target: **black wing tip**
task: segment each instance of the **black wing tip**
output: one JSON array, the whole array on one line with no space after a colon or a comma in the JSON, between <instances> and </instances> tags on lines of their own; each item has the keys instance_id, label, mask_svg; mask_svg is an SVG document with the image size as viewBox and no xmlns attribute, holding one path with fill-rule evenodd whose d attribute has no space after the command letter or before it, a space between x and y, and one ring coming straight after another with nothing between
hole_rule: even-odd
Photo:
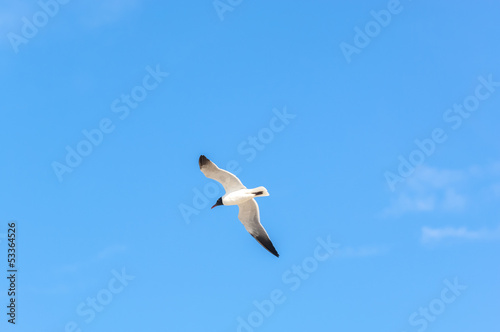
<instances>
[{"instance_id":1,"label":"black wing tip","mask_svg":"<svg viewBox=\"0 0 500 332\"><path fill-rule=\"evenodd\" d=\"M200 155L199 160L199 164L200 168L206 164L210 161L205 155Z\"/></svg>"},{"instance_id":2,"label":"black wing tip","mask_svg":"<svg viewBox=\"0 0 500 332\"><path fill-rule=\"evenodd\" d=\"M252 234L257 241L266 249L275 256L279 258L279 255L277 251L269 238L256 235L254 235Z\"/></svg>"},{"instance_id":3,"label":"black wing tip","mask_svg":"<svg viewBox=\"0 0 500 332\"><path fill-rule=\"evenodd\" d=\"M267 248L265 248L269 250L268 251L278 258L279 258L279 255L277 251L273 248L275 250L271 250Z\"/></svg>"}]
</instances>

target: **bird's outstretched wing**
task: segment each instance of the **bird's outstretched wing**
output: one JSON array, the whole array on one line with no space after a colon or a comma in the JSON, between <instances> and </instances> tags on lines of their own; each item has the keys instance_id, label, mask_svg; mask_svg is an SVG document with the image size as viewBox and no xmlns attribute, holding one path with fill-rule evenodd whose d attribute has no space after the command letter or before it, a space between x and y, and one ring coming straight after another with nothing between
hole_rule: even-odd
<instances>
[{"instance_id":1,"label":"bird's outstretched wing","mask_svg":"<svg viewBox=\"0 0 500 332\"><path fill-rule=\"evenodd\" d=\"M267 233L263 227L260 222L259 210L258 205L254 198L243 203L238 205L239 209L238 217L248 232L265 248L271 253L277 257L279 257L278 253L274 247Z\"/></svg>"},{"instance_id":2,"label":"bird's outstretched wing","mask_svg":"<svg viewBox=\"0 0 500 332\"><path fill-rule=\"evenodd\" d=\"M199 158L199 163L200 169L206 177L210 178L219 182L222 184L226 192L231 192L240 189L247 189L236 176L229 172L225 170L221 169L214 163L207 158L203 154Z\"/></svg>"}]
</instances>

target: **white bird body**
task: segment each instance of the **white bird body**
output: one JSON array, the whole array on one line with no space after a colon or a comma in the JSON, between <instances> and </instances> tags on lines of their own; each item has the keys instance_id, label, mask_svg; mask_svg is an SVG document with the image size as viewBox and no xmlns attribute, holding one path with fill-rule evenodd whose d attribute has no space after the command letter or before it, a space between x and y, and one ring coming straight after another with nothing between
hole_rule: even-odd
<instances>
[{"instance_id":1,"label":"white bird body","mask_svg":"<svg viewBox=\"0 0 500 332\"><path fill-rule=\"evenodd\" d=\"M239 209L238 218L247 230L264 248L277 257L280 256L274 247L267 233L260 222L259 208L257 203L254 198L264 196L269 196L267 189L261 186L253 189L247 189L235 175L227 171L220 168L202 154L199 159L200 170L203 172L205 176L221 183L227 193L218 199L216 203L212 208L219 205L238 205Z\"/></svg>"},{"instance_id":2,"label":"white bird body","mask_svg":"<svg viewBox=\"0 0 500 332\"><path fill-rule=\"evenodd\" d=\"M222 197L222 201L223 205L238 205L243 203L255 197L264 196L269 196L267 189L261 186L253 189L241 189L231 192L227 193Z\"/></svg>"}]
</instances>

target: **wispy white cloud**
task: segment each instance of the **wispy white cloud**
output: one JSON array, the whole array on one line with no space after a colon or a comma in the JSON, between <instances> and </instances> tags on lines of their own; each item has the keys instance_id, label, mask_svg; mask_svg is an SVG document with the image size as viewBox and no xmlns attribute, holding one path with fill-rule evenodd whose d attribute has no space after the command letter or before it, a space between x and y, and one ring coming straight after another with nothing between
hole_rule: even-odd
<instances>
[{"instance_id":1,"label":"wispy white cloud","mask_svg":"<svg viewBox=\"0 0 500 332\"><path fill-rule=\"evenodd\" d=\"M465 196L456 192L457 191L453 188L449 188L445 190L444 195L441 202L442 206L443 209L447 211L459 211L463 209L466 205L467 201Z\"/></svg>"},{"instance_id":2,"label":"wispy white cloud","mask_svg":"<svg viewBox=\"0 0 500 332\"><path fill-rule=\"evenodd\" d=\"M426 166L421 166L416 170L415 175L407 179L408 187L416 191L424 191L430 188L435 189L441 189L449 187L451 185L458 183L462 181L466 178L466 172L459 170L439 169Z\"/></svg>"},{"instance_id":3,"label":"wispy white cloud","mask_svg":"<svg viewBox=\"0 0 500 332\"><path fill-rule=\"evenodd\" d=\"M402 193L393 199L390 206L384 210L384 215L398 215L402 214L406 212L429 211L433 211L436 206L436 199L435 195L417 195L409 193Z\"/></svg>"},{"instance_id":4,"label":"wispy white cloud","mask_svg":"<svg viewBox=\"0 0 500 332\"><path fill-rule=\"evenodd\" d=\"M421 166L416 170L414 175L408 179L405 185L392 197L389 206L383 210L383 216L398 216L410 212L429 212L438 210L449 211L461 211L467 204L467 197L459 191L467 176L466 172L453 170L442 170L425 166Z\"/></svg>"},{"instance_id":5,"label":"wispy white cloud","mask_svg":"<svg viewBox=\"0 0 500 332\"><path fill-rule=\"evenodd\" d=\"M421 232L421 242L424 244L431 244L441 242L447 240L474 240L472 241L487 240L500 239L500 225L495 229L488 229L470 230L466 227L450 227L440 228L422 227Z\"/></svg>"},{"instance_id":6,"label":"wispy white cloud","mask_svg":"<svg viewBox=\"0 0 500 332\"><path fill-rule=\"evenodd\" d=\"M460 212L468 207L475 196L477 197L479 193L493 197L500 198L500 163L493 163L485 166L473 166L464 170L453 170L433 168L424 165L418 168L415 172L413 176L407 179L405 184L391 197L389 206L382 211L382 216L386 217L393 216L398 216L408 213L441 211L439 212Z\"/></svg>"}]
</instances>

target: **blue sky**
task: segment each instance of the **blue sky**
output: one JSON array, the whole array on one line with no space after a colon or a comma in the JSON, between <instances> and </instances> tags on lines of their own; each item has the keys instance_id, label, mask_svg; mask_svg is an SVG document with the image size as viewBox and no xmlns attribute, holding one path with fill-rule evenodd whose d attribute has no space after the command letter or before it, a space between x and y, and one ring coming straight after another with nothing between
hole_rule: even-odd
<instances>
[{"instance_id":1,"label":"blue sky","mask_svg":"<svg viewBox=\"0 0 500 332\"><path fill-rule=\"evenodd\" d=\"M500 92L498 2L358 1L354 3L226 0L193 3L127 0L79 1L6 1L0 5L0 88L2 172L0 250L7 257L7 222L16 221L17 247L16 326L7 322L8 280L0 283L3 312L0 324L5 331L365 331L498 331L500 222L500 152L498 142ZM248 187L266 186L271 196L258 199L263 224L280 255L279 259L264 250L237 220L237 207L209 208L223 194L222 187L199 172L198 157L202 153L222 167L230 166Z\"/></svg>"}]
</instances>

